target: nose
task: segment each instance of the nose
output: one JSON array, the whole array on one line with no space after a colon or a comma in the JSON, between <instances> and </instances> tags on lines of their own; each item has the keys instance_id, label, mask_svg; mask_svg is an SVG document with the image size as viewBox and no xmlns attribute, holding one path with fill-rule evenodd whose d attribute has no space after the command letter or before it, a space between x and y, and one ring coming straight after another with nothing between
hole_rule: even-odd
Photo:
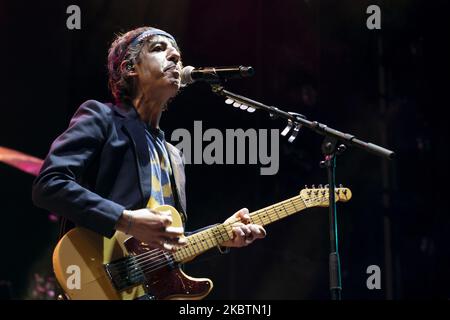
<instances>
[{"instance_id":1,"label":"nose","mask_svg":"<svg viewBox=\"0 0 450 320\"><path fill-rule=\"evenodd\" d=\"M168 50L168 54L167 58L170 62L171 61L176 64L180 61L180 54L176 48L174 47L173 47Z\"/></svg>"}]
</instances>

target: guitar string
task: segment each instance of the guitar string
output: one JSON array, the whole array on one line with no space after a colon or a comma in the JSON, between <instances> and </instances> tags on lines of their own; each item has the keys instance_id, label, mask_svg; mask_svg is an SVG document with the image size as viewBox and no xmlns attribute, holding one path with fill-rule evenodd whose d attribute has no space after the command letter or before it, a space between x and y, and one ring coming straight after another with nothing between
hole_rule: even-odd
<instances>
[{"instance_id":1,"label":"guitar string","mask_svg":"<svg viewBox=\"0 0 450 320\"><path fill-rule=\"evenodd\" d=\"M161 251L161 249L157 248L151 251L143 253L133 257L140 257L129 262L126 264L136 264L140 263L145 262L147 257L157 258L154 255L155 251ZM290 210L294 209L298 211L304 210L307 207L301 207L301 202L300 205L301 209L297 210L296 204L290 204L294 201L299 202L300 199L292 200L288 199L288 205L288 209ZM268 209L261 209L251 213L250 216L255 218L258 213L266 212L272 208L268 207ZM276 208L283 207L284 211L286 211L286 204L278 204L271 206ZM238 220L223 225L225 228L235 223L241 222ZM213 236L209 236L205 237L203 242L210 240L215 238L214 234ZM267 216L273 216L276 212L268 213L267 212ZM181 247L181 249L187 250L186 247ZM209 230L205 230L206 233ZM199 241L200 244L203 241ZM260 218L261 222L263 220ZM271 220L269 217L269 222ZM195 252L194 250L194 254L196 254ZM123 264L122 262L122 265L124 268ZM205 244L208 245L208 243Z\"/></svg>"},{"instance_id":2,"label":"guitar string","mask_svg":"<svg viewBox=\"0 0 450 320\"><path fill-rule=\"evenodd\" d=\"M169 265L175 262L173 258L173 254L168 253L159 249L154 249L160 252L155 252L156 254L161 253L159 256L154 257L155 259L148 259L143 262L137 263L133 263L135 267L130 270L127 266L126 270L119 272L122 276L125 272L125 274L131 277L136 276L143 273L153 272L161 268ZM280 204L276 205L272 205L266 209L261 209L254 212L251 215L255 216L259 211L263 212L265 211L267 212L272 206L272 210L281 206L286 207L284 204ZM294 209L298 211L294 211L291 214L301 211L306 208L306 206L299 210L297 210L296 205L290 205L290 209L294 208ZM267 213L267 216L273 216L277 215L279 217L277 212ZM292 203L294 200L289 199L285 202ZM136 269L136 265L140 265L140 269ZM239 220L228 224L229 225L240 221ZM300 198L295 200L295 201L299 202ZM268 221L270 224L271 220L269 217ZM206 239L211 239L214 237L210 237ZM162 257L164 258L157 259L157 258ZM144 263L149 261L151 263ZM286 208L283 209L287 212Z\"/></svg>"},{"instance_id":3,"label":"guitar string","mask_svg":"<svg viewBox=\"0 0 450 320\"><path fill-rule=\"evenodd\" d=\"M152 263L144 265L146 266L131 272L129 276L135 276L137 272L138 273L147 273L147 274L169 265L175 262L172 255L169 254L169 259L167 259L167 255L165 253L165 259L161 259L157 260Z\"/></svg>"},{"instance_id":4,"label":"guitar string","mask_svg":"<svg viewBox=\"0 0 450 320\"><path fill-rule=\"evenodd\" d=\"M138 263L133 262L133 266L139 265L141 268L141 270L134 270L137 272L145 272L149 271L152 272L157 269L158 269L161 262L167 261L167 257L169 254L169 262L165 265L168 265L175 262L173 258L173 254L168 253L163 251L159 249L155 249L160 252L152 252L154 257L154 254L163 253L158 256L151 258L158 258L164 255L164 258L158 260L150 259L152 260L150 264L144 263L150 260L148 259ZM252 216L265 211L267 212L270 209L277 208L282 206L285 207L284 203L270 206L269 205L268 209L261 209L254 212L253 211ZM296 197L283 201L289 204L294 201L298 202L303 199ZM266 215L269 216L268 222L270 223L270 216L277 215L279 219L278 213L275 211ZM293 214L308 207L304 207L300 210L296 209L295 205L290 205L291 209L293 206L297 211L291 213ZM216 237L214 236L210 237L207 237L206 240L212 239ZM321 196L315 199L324 198L325 197ZM126 265L121 267L124 267L129 270ZM156 269L152 270L156 265L157 267ZM297 198L296 201L292 199ZM240 222L236 221L232 223ZM150 253L144 253L147 255ZM260 218L261 222L263 220ZM211 248L207 248L207 250ZM287 211L286 209L283 210ZM314 198L311 199L314 200Z\"/></svg>"},{"instance_id":5,"label":"guitar string","mask_svg":"<svg viewBox=\"0 0 450 320\"><path fill-rule=\"evenodd\" d=\"M175 261L173 254L168 253L159 249L155 249L151 255L152 257L138 263L134 263L134 260L131 264L133 265L130 270L129 266L118 266L115 271L122 275L127 275L130 277L136 276L142 273L149 272L153 272L158 269L167 265L174 263ZM275 215L279 216L277 212L272 209L276 208L283 207L283 210L287 212L286 207L290 210L295 209L291 214L304 210L306 207L305 205L299 202L303 202L302 198L295 197L290 199L283 201L289 205L286 205L283 203L267 207L267 209L261 209L251 213L251 216L255 217L258 213L267 212L266 218L269 217L268 221L269 223L272 221L271 216L275 218ZM298 204L303 205L302 209L297 209L294 203L294 200ZM205 238L207 242L207 240L214 238L214 236L210 236ZM239 220L234 222L228 223L227 226L239 222ZM117 271L121 267L126 270ZM270 213L267 211L271 209L274 211ZM141 269L136 269L138 265ZM147 251L144 255L148 255ZM264 223L261 217L260 220ZM206 248L206 250L211 248Z\"/></svg>"},{"instance_id":6,"label":"guitar string","mask_svg":"<svg viewBox=\"0 0 450 320\"><path fill-rule=\"evenodd\" d=\"M154 250L136 255L136 256L133 257L140 257L137 259L133 259L132 263L134 263L142 261L147 255L151 255L155 250L162 250L158 248L155 248ZM255 216L259 213L261 213L259 211L263 212L271 209L269 208L274 206L281 207L285 207L285 204L277 204L267 207L269 209L260 209L250 213L250 217ZM290 200L294 198L289 199L285 200L290 206L290 209L295 208L293 209L297 209L295 205L290 205L293 201L295 201L299 202L300 199ZM235 221L234 221L227 224L221 224L225 227L227 227L230 225L241 221L239 220ZM205 238L203 238L207 241L214 238L214 236L209 236ZM303 210L307 207L302 207L299 211ZM181 247L181 249L185 248L187 247ZM300 203L301 207L302 203ZM207 231L206 229L205 232Z\"/></svg>"},{"instance_id":7,"label":"guitar string","mask_svg":"<svg viewBox=\"0 0 450 320\"><path fill-rule=\"evenodd\" d=\"M137 256L143 257L138 262L134 261L131 264L135 267L131 270L131 277L133 272L152 272L164 266L175 262L173 254L165 252L160 249L156 249ZM274 211L267 214L269 224L271 221L270 216L274 217L277 216L279 217L278 213L272 209L283 207L286 212L286 203L289 207L289 211L293 208L297 211L290 213L292 214L305 209L308 208L300 197L297 196L290 199L288 199L279 204L273 205L266 208L268 209L261 209L254 212L250 215L255 218L258 213L260 214L271 209ZM326 195L322 195L317 197L308 199L310 201L322 198L326 199ZM303 203L304 207L299 210L297 210L295 204ZM124 266L122 265L119 267L125 268L125 271L130 271L129 265ZM213 236L208 236L204 239L207 241L217 237ZM239 220L228 224L228 226L240 221ZM138 265L141 269L135 269ZM261 217L258 218L264 223ZM161 260L160 257L164 257ZM211 248L206 248L207 250ZM186 258L190 257L188 255ZM208 243L205 244L208 246Z\"/></svg>"},{"instance_id":8,"label":"guitar string","mask_svg":"<svg viewBox=\"0 0 450 320\"><path fill-rule=\"evenodd\" d=\"M160 252L151 252L153 257L137 263L133 262L132 264L135 266L138 265L145 270L149 270L156 265L158 265L160 262L167 261L167 255L169 255L169 264L175 262L173 258L173 254L168 253L163 251L159 249L154 249ZM261 213L265 211L269 210L270 207L275 208L286 206L282 203L281 204L273 205L265 209L261 209L252 213L252 215L256 215L258 212ZM277 215L279 219L277 211L267 214L269 222L271 222L270 216ZM293 203L295 201L302 200L299 198L295 200L292 200L293 198L286 200L282 202ZM299 210L294 206L297 211L293 212L292 214L307 208L305 207ZM162 256L164 256L164 259L155 260L152 258L158 258ZM208 240L216 237L214 235L204 239ZM121 266L129 270L128 266ZM145 264L150 260L152 260L149 264ZM159 254L159 256L154 256L155 254ZM143 270L134 270L138 272ZM150 253L145 253L146 256ZM316 198L323 198L323 196ZM232 223L240 222L236 221ZM260 218L261 222L263 220ZM211 248L206 248L207 250ZM292 204L290 207L292 208ZM283 210L287 211L286 209ZM194 250L195 255L196 254ZM293 197L296 198L298 197ZM143 255L145 254L140 254Z\"/></svg>"},{"instance_id":9,"label":"guitar string","mask_svg":"<svg viewBox=\"0 0 450 320\"><path fill-rule=\"evenodd\" d=\"M161 259L156 261L156 263L150 263L150 265L145 265L145 268L142 268L135 271L137 272L146 273L153 272L174 262L173 256L169 256L169 261L168 263L166 259ZM279 215L275 212L268 214L274 216L274 214L275 214ZM302 210L299 210L292 213L293 214L300 211ZM270 207L275 207L275 205L274 205ZM254 215L257 211L253 213ZM281 205L277 205L278 207ZM268 209L264 210L267 211ZM308 207L303 208L304 209ZM257 210L260 211L262 210Z\"/></svg>"}]
</instances>

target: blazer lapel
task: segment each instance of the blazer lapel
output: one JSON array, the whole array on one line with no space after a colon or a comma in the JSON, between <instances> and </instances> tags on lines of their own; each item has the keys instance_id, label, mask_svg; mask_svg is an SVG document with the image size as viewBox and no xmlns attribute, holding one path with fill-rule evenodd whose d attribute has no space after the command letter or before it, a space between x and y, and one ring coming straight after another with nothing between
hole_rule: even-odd
<instances>
[{"instance_id":1,"label":"blazer lapel","mask_svg":"<svg viewBox=\"0 0 450 320\"><path fill-rule=\"evenodd\" d=\"M145 208L150 197L151 183L151 167L147 141L146 140L144 124L140 120L135 108L121 105L120 107L115 109L119 114L125 117L123 124L123 128L129 137L132 143L136 158L136 165L138 169L140 185L140 189L142 197L142 207Z\"/></svg>"}]
</instances>

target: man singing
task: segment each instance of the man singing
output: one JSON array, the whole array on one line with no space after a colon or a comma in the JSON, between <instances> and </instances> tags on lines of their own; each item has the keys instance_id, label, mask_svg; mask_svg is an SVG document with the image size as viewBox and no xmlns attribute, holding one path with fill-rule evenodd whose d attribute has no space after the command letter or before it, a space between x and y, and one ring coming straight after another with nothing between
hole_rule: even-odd
<instances>
[{"instance_id":1,"label":"man singing","mask_svg":"<svg viewBox=\"0 0 450 320\"><path fill-rule=\"evenodd\" d=\"M186 238L181 237L184 230L170 227L172 220L171 214L151 209L164 204L176 207L186 221L185 172L180 151L165 141L164 133L159 126L160 118L168 103L180 89L180 74L182 66L180 51L173 36L166 32L152 27L140 27L117 37L110 47L108 58L109 86L116 101L112 104L89 100L82 104L71 120L69 126L53 143L39 175L33 184L33 201L38 206L59 214L77 225L91 230L110 239L117 229L153 247L172 252L186 244ZM225 247L243 247L266 235L264 227L250 223L248 211L245 207L226 220L239 218L241 223L234 223L232 238L221 244Z\"/></svg>"}]
</instances>

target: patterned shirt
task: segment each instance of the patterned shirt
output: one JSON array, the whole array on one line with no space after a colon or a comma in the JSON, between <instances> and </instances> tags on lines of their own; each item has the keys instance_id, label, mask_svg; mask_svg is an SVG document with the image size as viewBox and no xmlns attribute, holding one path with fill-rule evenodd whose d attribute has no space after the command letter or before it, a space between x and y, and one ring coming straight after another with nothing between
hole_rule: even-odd
<instances>
[{"instance_id":1,"label":"patterned shirt","mask_svg":"<svg viewBox=\"0 0 450 320\"><path fill-rule=\"evenodd\" d=\"M170 165L169 155L166 148L164 132L160 129L148 127L146 129L146 139L148 144L151 166L151 194L147 206L149 208L154 208L160 205L167 205L176 206L172 192L170 176L172 173L172 169Z\"/></svg>"}]
</instances>

